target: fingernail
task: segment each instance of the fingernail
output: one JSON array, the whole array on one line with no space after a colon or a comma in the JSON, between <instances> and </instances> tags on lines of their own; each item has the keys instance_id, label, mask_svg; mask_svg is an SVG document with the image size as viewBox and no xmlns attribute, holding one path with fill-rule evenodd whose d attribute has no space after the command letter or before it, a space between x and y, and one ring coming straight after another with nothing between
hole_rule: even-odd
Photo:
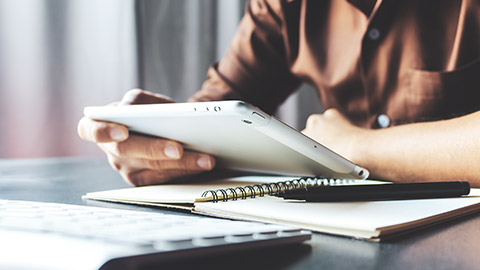
<instances>
[{"instance_id":1,"label":"fingernail","mask_svg":"<svg viewBox=\"0 0 480 270\"><path fill-rule=\"evenodd\" d=\"M210 158L208 157L202 156L204 157L200 157L197 161L198 166L204 169L211 169L212 165Z\"/></svg>"},{"instance_id":2,"label":"fingernail","mask_svg":"<svg viewBox=\"0 0 480 270\"><path fill-rule=\"evenodd\" d=\"M117 127L115 127L110 130L110 136L113 140L118 141L119 141L123 140L127 138L127 134L121 129Z\"/></svg>"},{"instance_id":3,"label":"fingernail","mask_svg":"<svg viewBox=\"0 0 480 270\"><path fill-rule=\"evenodd\" d=\"M180 153L177 147L173 145L169 145L165 147L164 152L167 157L173 158L177 159L180 158Z\"/></svg>"}]
</instances>

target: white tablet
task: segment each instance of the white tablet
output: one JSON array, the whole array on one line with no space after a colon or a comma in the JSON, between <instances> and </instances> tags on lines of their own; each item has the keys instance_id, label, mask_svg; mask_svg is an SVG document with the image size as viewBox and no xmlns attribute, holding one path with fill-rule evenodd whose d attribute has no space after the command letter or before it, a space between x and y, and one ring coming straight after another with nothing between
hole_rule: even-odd
<instances>
[{"instance_id":1,"label":"white tablet","mask_svg":"<svg viewBox=\"0 0 480 270\"><path fill-rule=\"evenodd\" d=\"M166 138L182 143L186 149L211 154L216 158L216 166L245 171L301 176L314 176L330 178L357 179L364 179L368 177L368 171L349 161L291 127L253 106L241 101L217 101L213 102L185 103L150 104L142 105L85 107L84 114L89 118L123 124L133 131L145 134Z\"/></svg>"}]
</instances>

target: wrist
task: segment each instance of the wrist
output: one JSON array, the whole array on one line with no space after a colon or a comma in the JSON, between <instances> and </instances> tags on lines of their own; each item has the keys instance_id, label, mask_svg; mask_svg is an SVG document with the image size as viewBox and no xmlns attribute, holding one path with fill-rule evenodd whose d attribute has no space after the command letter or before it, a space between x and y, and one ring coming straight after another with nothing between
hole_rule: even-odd
<instances>
[{"instance_id":1,"label":"wrist","mask_svg":"<svg viewBox=\"0 0 480 270\"><path fill-rule=\"evenodd\" d=\"M376 130L368 129L360 129L353 134L349 144L349 149L347 158L354 163L362 167L368 168L368 157L371 150L370 144L375 141Z\"/></svg>"}]
</instances>

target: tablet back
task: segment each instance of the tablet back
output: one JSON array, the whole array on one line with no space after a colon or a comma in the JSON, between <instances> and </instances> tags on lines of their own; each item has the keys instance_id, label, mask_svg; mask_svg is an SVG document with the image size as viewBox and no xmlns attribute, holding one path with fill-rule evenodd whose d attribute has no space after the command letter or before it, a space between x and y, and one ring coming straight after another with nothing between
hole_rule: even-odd
<instances>
[{"instance_id":1,"label":"tablet back","mask_svg":"<svg viewBox=\"0 0 480 270\"><path fill-rule=\"evenodd\" d=\"M356 165L328 149L322 145L255 107L241 101L218 101L214 102L153 104L145 105L88 107L84 111L85 115L93 119L114 122L125 125L132 131L175 140L182 143L187 149L207 153L216 157L216 166L246 171L303 176L318 176L330 178L365 179L368 175L368 171Z\"/></svg>"}]
</instances>

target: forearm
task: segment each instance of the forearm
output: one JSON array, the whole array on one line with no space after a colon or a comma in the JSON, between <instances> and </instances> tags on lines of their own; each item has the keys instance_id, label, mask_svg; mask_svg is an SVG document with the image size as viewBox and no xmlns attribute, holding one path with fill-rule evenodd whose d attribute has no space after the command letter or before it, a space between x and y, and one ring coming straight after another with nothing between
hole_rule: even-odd
<instances>
[{"instance_id":1,"label":"forearm","mask_svg":"<svg viewBox=\"0 0 480 270\"><path fill-rule=\"evenodd\" d=\"M466 116L449 120L403 125L385 129L368 131L360 134L351 158L361 165L365 166L370 170L372 178L385 179L397 181L431 181L454 180L465 180L476 186L480 186L480 140L478 134L480 134L480 111Z\"/></svg>"}]
</instances>

